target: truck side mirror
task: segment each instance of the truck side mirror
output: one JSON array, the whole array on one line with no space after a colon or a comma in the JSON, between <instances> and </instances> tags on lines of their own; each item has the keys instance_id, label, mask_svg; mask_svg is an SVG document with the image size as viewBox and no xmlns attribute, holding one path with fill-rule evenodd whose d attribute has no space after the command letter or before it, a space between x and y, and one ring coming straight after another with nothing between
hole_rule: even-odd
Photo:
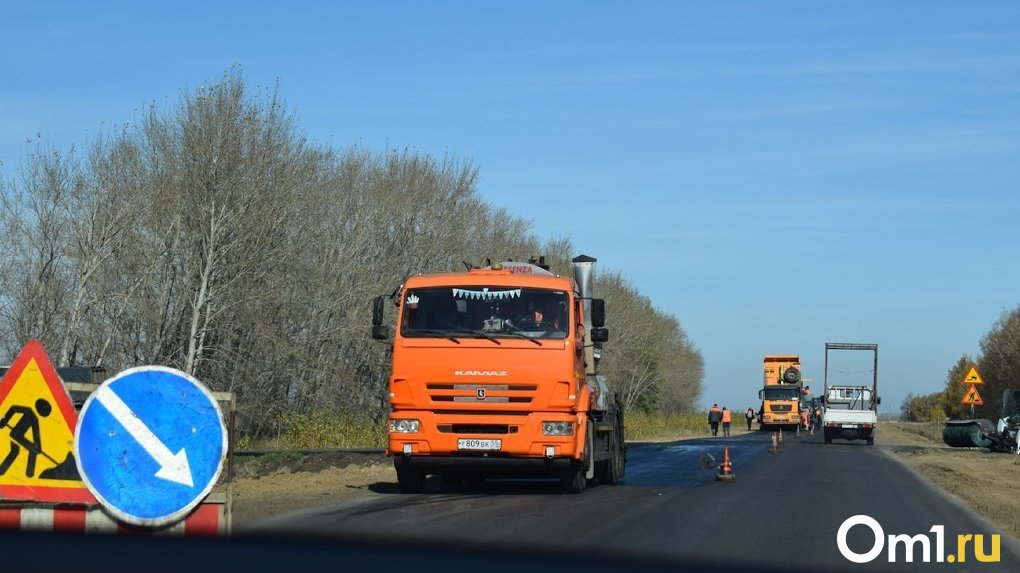
<instances>
[{"instance_id":1,"label":"truck side mirror","mask_svg":"<svg viewBox=\"0 0 1020 573\"><path fill-rule=\"evenodd\" d=\"M590 299L591 307L592 327L603 327L605 322L605 304L604 299Z\"/></svg>"},{"instance_id":2,"label":"truck side mirror","mask_svg":"<svg viewBox=\"0 0 1020 573\"><path fill-rule=\"evenodd\" d=\"M373 339L380 340L386 340L389 336L389 325L383 325L384 313L384 296L378 296L373 299L372 320L372 330L371 335Z\"/></svg>"},{"instance_id":3,"label":"truck side mirror","mask_svg":"<svg viewBox=\"0 0 1020 573\"><path fill-rule=\"evenodd\" d=\"M880 405L881 405L881 397L878 397L877 400L877 404Z\"/></svg>"},{"instance_id":4,"label":"truck side mirror","mask_svg":"<svg viewBox=\"0 0 1020 573\"><path fill-rule=\"evenodd\" d=\"M593 343L601 343L608 342L609 338L609 329L602 327L591 328L591 337Z\"/></svg>"}]
</instances>

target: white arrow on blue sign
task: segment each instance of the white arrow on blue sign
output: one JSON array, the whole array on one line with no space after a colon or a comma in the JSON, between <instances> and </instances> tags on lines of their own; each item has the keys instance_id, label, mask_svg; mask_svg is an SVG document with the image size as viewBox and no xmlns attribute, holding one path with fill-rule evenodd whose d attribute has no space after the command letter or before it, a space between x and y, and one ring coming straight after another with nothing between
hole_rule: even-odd
<instances>
[{"instance_id":1,"label":"white arrow on blue sign","mask_svg":"<svg viewBox=\"0 0 1020 573\"><path fill-rule=\"evenodd\" d=\"M172 523L184 517L207 496L218 479L227 450L227 434L221 411L209 390L194 378L178 370L160 366L144 366L125 370L100 385L84 404L79 414L74 445L76 462L84 483L106 509L117 518L131 524L156 527Z\"/></svg>"}]
</instances>

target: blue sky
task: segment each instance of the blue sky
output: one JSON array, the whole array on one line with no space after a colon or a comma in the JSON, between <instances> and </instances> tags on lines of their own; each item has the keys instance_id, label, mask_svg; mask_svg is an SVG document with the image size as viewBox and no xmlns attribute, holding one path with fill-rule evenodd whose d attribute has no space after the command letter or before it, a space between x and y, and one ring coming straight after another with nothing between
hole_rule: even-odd
<instances>
[{"instance_id":1,"label":"blue sky","mask_svg":"<svg viewBox=\"0 0 1020 573\"><path fill-rule=\"evenodd\" d=\"M579 251L598 257L602 266L623 271L658 307L676 315L706 358L704 400L740 409L755 402L764 353L800 353L806 376L821 379L824 342L878 342L883 411L896 411L905 394L935 392L960 354L977 352L980 338L1003 312L1020 305L1020 269L1014 254L1020 246L1020 160L1020 4L1013 2L515 2L363 2L359 3L187 2L13 3L6 7L0 42L0 160L8 177L36 132L61 149L81 144L105 126L127 122L148 102L172 108L182 92L212 81L237 64L251 85L278 85L310 138L339 147L357 143L376 149L410 146L425 152L471 159L481 170L480 192L490 202L531 220L539 237L570 236ZM849 357L843 371L855 372L870 359Z\"/></svg>"}]
</instances>

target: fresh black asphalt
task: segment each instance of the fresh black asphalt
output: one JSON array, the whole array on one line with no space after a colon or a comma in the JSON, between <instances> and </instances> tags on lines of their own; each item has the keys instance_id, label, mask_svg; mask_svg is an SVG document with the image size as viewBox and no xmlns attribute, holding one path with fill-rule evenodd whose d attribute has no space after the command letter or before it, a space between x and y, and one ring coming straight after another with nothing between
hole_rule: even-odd
<instances>
[{"instance_id":1,"label":"fresh black asphalt","mask_svg":"<svg viewBox=\"0 0 1020 573\"><path fill-rule=\"evenodd\" d=\"M881 448L881 432L875 446L843 441L825 445L820 435L786 436L779 453L768 453L769 435L761 432L732 438L711 438L659 444L632 444L629 449L626 481L616 486L596 485L580 495L559 494L554 483L506 480L489 482L478 488L443 489L437 479L423 495L392 493L352 503L290 514L256 524L237 534L288 534L423 543L442 543L444 547L493 547L582 554L591 551L626 557L678 559L720 564L724 570L745 571L931 571L1020 572L1018 543L904 466ZM837 533L844 520L856 515L867 515L879 523L885 535L926 534L932 541L932 563L923 563L919 543L915 548L914 563L907 563L902 545L890 564L886 547L870 564L848 562L837 549ZM944 525L946 553L955 553L957 534L982 534L988 550L993 534L1001 534L1001 555L998 563L975 562L972 549L965 563L935 563L933 525ZM716 470L701 470L698 459L707 452L721 461L724 446L729 446L735 480L715 481ZM859 525L848 533L849 549L865 554L875 541L872 531Z\"/></svg>"}]
</instances>

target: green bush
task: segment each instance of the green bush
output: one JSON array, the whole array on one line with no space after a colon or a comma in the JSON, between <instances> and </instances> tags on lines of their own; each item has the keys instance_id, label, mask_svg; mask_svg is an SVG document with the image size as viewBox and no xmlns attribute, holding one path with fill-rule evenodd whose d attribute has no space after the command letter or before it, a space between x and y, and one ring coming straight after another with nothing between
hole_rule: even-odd
<instances>
[{"instance_id":1,"label":"green bush","mask_svg":"<svg viewBox=\"0 0 1020 573\"><path fill-rule=\"evenodd\" d=\"M626 413L626 440L644 440L663 439L705 434L708 430L707 413L694 412L665 415L651 414L640 411Z\"/></svg>"},{"instance_id":2,"label":"green bush","mask_svg":"<svg viewBox=\"0 0 1020 573\"><path fill-rule=\"evenodd\" d=\"M279 447L286 449L357 448L381 448L385 446L387 438L385 425L361 416L346 413L338 414L321 412L310 414L293 414L283 421L284 432L281 436Z\"/></svg>"}]
</instances>

